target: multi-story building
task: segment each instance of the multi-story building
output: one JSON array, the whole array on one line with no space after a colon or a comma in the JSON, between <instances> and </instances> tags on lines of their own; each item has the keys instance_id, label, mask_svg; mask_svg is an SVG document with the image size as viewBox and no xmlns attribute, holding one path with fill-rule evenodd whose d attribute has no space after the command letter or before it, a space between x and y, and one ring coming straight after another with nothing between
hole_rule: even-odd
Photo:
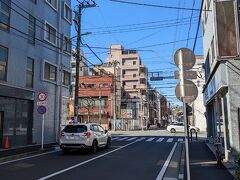
<instances>
[{"instance_id":1,"label":"multi-story building","mask_svg":"<svg viewBox=\"0 0 240 180\"><path fill-rule=\"evenodd\" d=\"M70 63L71 46L70 39L70 27L72 22L71 0L44 0L40 1L34 0L25 1L9 0L0 0L0 84L0 149L4 138L8 136L10 147L23 146L33 144L40 144L41 140L42 115L38 114L37 109L37 96L39 92L44 92L47 96L46 105L44 143L52 143L57 141L62 115L62 109L66 109L63 96L68 97L69 93L68 87L70 82L70 71L69 67Z\"/></svg>"},{"instance_id":2,"label":"multi-story building","mask_svg":"<svg viewBox=\"0 0 240 180\"><path fill-rule=\"evenodd\" d=\"M148 101L149 121L150 124L155 124L160 123L161 111L160 99L161 95L159 93L156 89L148 88L147 92L148 94L147 93L148 99L147 97Z\"/></svg>"},{"instance_id":3,"label":"multi-story building","mask_svg":"<svg viewBox=\"0 0 240 180\"><path fill-rule=\"evenodd\" d=\"M62 121L62 125L68 124L70 120L74 118L74 104L75 90L76 72L76 60L75 56L72 56L71 59L70 67L71 69L71 81L70 96L69 109L67 109L68 111L68 117L63 123ZM81 61L79 63L79 76L87 76L88 74L88 67L87 62L82 51L81 52ZM72 54L75 54L76 52L76 50L74 50L73 49Z\"/></svg>"},{"instance_id":4,"label":"multi-story building","mask_svg":"<svg viewBox=\"0 0 240 180\"><path fill-rule=\"evenodd\" d=\"M168 119L169 113L168 113L169 111L167 98L165 96L161 95L160 98L160 104L161 114L161 118L160 122L161 126L166 127L168 124Z\"/></svg>"},{"instance_id":5,"label":"multi-story building","mask_svg":"<svg viewBox=\"0 0 240 180\"><path fill-rule=\"evenodd\" d=\"M121 70L120 76L120 80L122 88L121 109L126 109L131 111L132 116L125 122L130 126L134 128L141 128L146 125L148 120L147 89L147 77L148 71L146 67L142 64L141 59L139 55L136 50L126 50L120 45L112 45L110 48L109 55L106 62L112 62L117 61Z\"/></svg>"},{"instance_id":6,"label":"multi-story building","mask_svg":"<svg viewBox=\"0 0 240 180\"><path fill-rule=\"evenodd\" d=\"M193 68L193 70L197 72L197 79L193 79L192 81L194 82L197 87L198 91L198 95L194 102L191 105L190 103L191 109L191 114L192 118L190 118L191 123L189 124L194 125L199 128L201 132L206 132L206 117L205 115L206 109L204 105L203 98L203 93L202 93L205 82L204 73L204 60L203 56L196 56L196 62Z\"/></svg>"},{"instance_id":7,"label":"multi-story building","mask_svg":"<svg viewBox=\"0 0 240 180\"><path fill-rule=\"evenodd\" d=\"M113 105L114 94L113 91L113 76L114 75L111 74L107 75L95 75L83 76L80 78L79 99L79 116L80 122L94 122L99 123L106 129L110 128L108 126L110 121L110 117L114 116L113 115L113 109L112 111Z\"/></svg>"},{"instance_id":8,"label":"multi-story building","mask_svg":"<svg viewBox=\"0 0 240 180\"><path fill-rule=\"evenodd\" d=\"M205 64L205 85L203 90L204 94L204 103L206 107L207 129L208 137L223 137L225 158L228 160L229 154L233 155L240 152L240 137L236 134L240 134L240 108L240 83L239 79L240 75L239 66L240 68L239 53L239 26L237 14L239 14L236 3L239 1L215 1L205 0L203 6L202 22L203 26L203 44Z\"/></svg>"}]
</instances>

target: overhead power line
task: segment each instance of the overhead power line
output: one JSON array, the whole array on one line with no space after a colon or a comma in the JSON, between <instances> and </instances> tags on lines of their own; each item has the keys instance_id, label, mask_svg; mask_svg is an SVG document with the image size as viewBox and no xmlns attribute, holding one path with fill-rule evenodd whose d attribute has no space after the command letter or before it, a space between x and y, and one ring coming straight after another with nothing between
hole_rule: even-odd
<instances>
[{"instance_id":1,"label":"overhead power line","mask_svg":"<svg viewBox=\"0 0 240 180\"><path fill-rule=\"evenodd\" d=\"M196 42L197 42L197 38L199 31L201 20L202 11L200 11L199 16L197 28L197 31L195 37L193 48L193 52L195 52ZM201 4L201 8L200 9L204 8L203 7L204 0L200 0L202 1Z\"/></svg>"},{"instance_id":2,"label":"overhead power line","mask_svg":"<svg viewBox=\"0 0 240 180\"><path fill-rule=\"evenodd\" d=\"M188 47L188 45L190 34L192 24L193 10L192 10L191 14L190 23L188 31L187 42L186 43L186 47ZM193 0L193 3L192 8L194 8L195 4L195 0Z\"/></svg>"},{"instance_id":3,"label":"overhead power line","mask_svg":"<svg viewBox=\"0 0 240 180\"><path fill-rule=\"evenodd\" d=\"M83 30L90 30L99 29L97 30L102 29L111 29L124 27L128 27L139 26L151 24L156 24L164 22L176 22L174 23L179 22L184 20L188 20L191 18L189 17L184 17L180 19L166 19L157 21L145 22L138 23L128 24L117 25L109 26L94 27L90 28L83 28ZM192 18L198 18L198 16L194 17Z\"/></svg>"},{"instance_id":4,"label":"overhead power line","mask_svg":"<svg viewBox=\"0 0 240 180\"><path fill-rule=\"evenodd\" d=\"M193 11L191 10L196 11L203 11L200 9L191 8L177 7L172 6L158 5L152 4L140 3L127 1L117 0L108 0L110 1L120 3L131 4L133 5L146 6L157 8L161 8L172 9L177 9L188 10ZM203 10L206 11L212 11L210 10Z\"/></svg>"}]
</instances>

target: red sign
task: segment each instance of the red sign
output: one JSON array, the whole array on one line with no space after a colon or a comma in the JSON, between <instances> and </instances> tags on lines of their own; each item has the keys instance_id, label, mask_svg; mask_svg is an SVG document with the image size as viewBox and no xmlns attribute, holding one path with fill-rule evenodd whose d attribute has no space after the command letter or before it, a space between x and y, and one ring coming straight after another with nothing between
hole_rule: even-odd
<instances>
[{"instance_id":1,"label":"red sign","mask_svg":"<svg viewBox=\"0 0 240 180\"><path fill-rule=\"evenodd\" d=\"M37 100L40 101L45 101L47 98L47 94L42 92L40 92L39 94L38 92Z\"/></svg>"}]
</instances>

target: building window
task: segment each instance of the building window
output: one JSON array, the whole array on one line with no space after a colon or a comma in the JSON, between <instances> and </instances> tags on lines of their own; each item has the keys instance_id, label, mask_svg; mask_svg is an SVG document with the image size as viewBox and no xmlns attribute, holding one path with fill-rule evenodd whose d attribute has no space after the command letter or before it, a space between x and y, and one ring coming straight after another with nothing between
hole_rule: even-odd
<instances>
[{"instance_id":1,"label":"building window","mask_svg":"<svg viewBox=\"0 0 240 180\"><path fill-rule=\"evenodd\" d=\"M110 86L107 84L100 84L99 87L102 88L108 88Z\"/></svg>"},{"instance_id":2,"label":"building window","mask_svg":"<svg viewBox=\"0 0 240 180\"><path fill-rule=\"evenodd\" d=\"M133 89L136 89L136 85L133 85Z\"/></svg>"},{"instance_id":3,"label":"building window","mask_svg":"<svg viewBox=\"0 0 240 180\"><path fill-rule=\"evenodd\" d=\"M29 18L28 31L28 43L33 44L34 46L35 42L35 33L36 27L35 29L36 24L36 20L33 16L29 14Z\"/></svg>"},{"instance_id":4,"label":"building window","mask_svg":"<svg viewBox=\"0 0 240 180\"><path fill-rule=\"evenodd\" d=\"M10 21L10 17L11 1L9 0L1 0L0 3L0 29L5 30L9 30Z\"/></svg>"},{"instance_id":5,"label":"building window","mask_svg":"<svg viewBox=\"0 0 240 180\"><path fill-rule=\"evenodd\" d=\"M46 1L49 6L50 4L50 8L51 7L55 10L57 11L57 0L44 0Z\"/></svg>"},{"instance_id":6,"label":"building window","mask_svg":"<svg viewBox=\"0 0 240 180\"><path fill-rule=\"evenodd\" d=\"M7 68L8 54L8 49L2 46L0 46L0 81L6 81L6 73L7 69L5 68Z\"/></svg>"},{"instance_id":7,"label":"building window","mask_svg":"<svg viewBox=\"0 0 240 180\"><path fill-rule=\"evenodd\" d=\"M46 21L45 26L45 35L44 39L49 42L55 45L56 45L56 29L48 23Z\"/></svg>"},{"instance_id":8,"label":"building window","mask_svg":"<svg viewBox=\"0 0 240 180\"><path fill-rule=\"evenodd\" d=\"M136 77L136 74L133 74L133 77Z\"/></svg>"},{"instance_id":9,"label":"building window","mask_svg":"<svg viewBox=\"0 0 240 180\"><path fill-rule=\"evenodd\" d=\"M69 38L65 36L64 35L64 40L63 47L65 52L71 53L71 42L70 38Z\"/></svg>"},{"instance_id":10,"label":"building window","mask_svg":"<svg viewBox=\"0 0 240 180\"><path fill-rule=\"evenodd\" d=\"M70 24L72 20L72 11L70 7L71 6L68 6L65 2L64 5L64 19L68 21Z\"/></svg>"},{"instance_id":11,"label":"building window","mask_svg":"<svg viewBox=\"0 0 240 180\"><path fill-rule=\"evenodd\" d=\"M54 65L48 64L50 63L45 62L44 67L44 78L45 80L56 81L56 77L57 69Z\"/></svg>"},{"instance_id":12,"label":"building window","mask_svg":"<svg viewBox=\"0 0 240 180\"><path fill-rule=\"evenodd\" d=\"M67 85L66 86L70 85L70 73L64 70L63 69L62 80L63 85Z\"/></svg>"},{"instance_id":13,"label":"building window","mask_svg":"<svg viewBox=\"0 0 240 180\"><path fill-rule=\"evenodd\" d=\"M27 58L27 62L26 77L26 87L29 88L33 88L34 71L34 60L31 58Z\"/></svg>"},{"instance_id":14,"label":"building window","mask_svg":"<svg viewBox=\"0 0 240 180\"><path fill-rule=\"evenodd\" d=\"M136 61L133 61L133 65L136 65Z\"/></svg>"}]
</instances>

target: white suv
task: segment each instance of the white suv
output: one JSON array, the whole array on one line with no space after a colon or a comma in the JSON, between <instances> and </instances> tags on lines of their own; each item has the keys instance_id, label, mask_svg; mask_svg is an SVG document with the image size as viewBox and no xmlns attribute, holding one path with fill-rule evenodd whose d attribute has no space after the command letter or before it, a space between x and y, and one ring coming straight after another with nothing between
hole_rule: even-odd
<instances>
[{"instance_id":1,"label":"white suv","mask_svg":"<svg viewBox=\"0 0 240 180\"><path fill-rule=\"evenodd\" d=\"M175 122L167 126L167 130L172 133L180 132L184 132L184 122ZM196 133L196 132L200 132L200 129L194 126L189 126L189 132Z\"/></svg>"},{"instance_id":2,"label":"white suv","mask_svg":"<svg viewBox=\"0 0 240 180\"><path fill-rule=\"evenodd\" d=\"M64 129L61 132L60 137L60 141L59 143L60 147L65 154L70 152L70 150L75 149L90 149L92 153L96 153L99 147L103 147L110 148L111 146L111 137L110 133L106 130L102 129L104 128L98 124L94 123L77 123L79 124L74 124L66 125Z\"/></svg>"}]
</instances>

